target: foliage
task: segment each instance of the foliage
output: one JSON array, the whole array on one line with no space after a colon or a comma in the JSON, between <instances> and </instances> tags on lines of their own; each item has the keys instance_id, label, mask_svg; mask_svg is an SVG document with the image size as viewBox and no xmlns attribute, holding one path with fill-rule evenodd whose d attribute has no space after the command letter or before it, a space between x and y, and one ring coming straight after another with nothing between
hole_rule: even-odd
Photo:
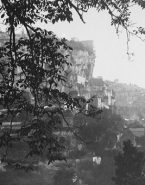
<instances>
[{"instance_id":1,"label":"foliage","mask_svg":"<svg viewBox=\"0 0 145 185\"><path fill-rule=\"evenodd\" d=\"M124 2L124 1L96 1L88 0L90 1L79 0L74 1L66 0L62 1L58 0L51 1L47 0L1 0L1 18L3 19L3 23L7 26L7 30L9 35L9 41L4 44L0 49L0 95L1 93L0 103L7 111L6 116L1 114L1 118L7 120L7 114L12 116L8 130L1 130L0 137L0 147L4 146L6 150L3 157L6 159L9 149L16 143L20 141L25 143L31 148L27 156L37 155L41 155L45 149L49 163L58 160L64 159L62 152L63 148L58 141L58 137L53 132L60 126L62 117L64 120L63 111L64 104L71 110L79 104L67 94L60 91L62 85L67 85L65 70L69 64L67 61L66 51L70 50L71 48L67 46L65 39L59 39L50 31L35 27L35 22L39 21L47 23L49 21L53 23L60 21L73 21L73 9L77 12L81 20L83 21L83 12L87 12L89 8L96 8L97 11L103 10L107 10L111 17L111 24L117 26L122 26L127 29L129 21L129 6L133 3L128 0ZM13 131L13 121L16 116L25 111L25 119L21 128L17 130ZM21 26L23 26L27 33L27 37L17 38L16 35L16 29ZM28 91L33 98L33 102L31 104L24 95L24 91ZM95 116L96 112L91 113L87 111L87 115ZM144 3L135 2L144 8ZM81 110L79 111L83 112L86 110Z\"/></svg>"},{"instance_id":2,"label":"foliage","mask_svg":"<svg viewBox=\"0 0 145 185\"><path fill-rule=\"evenodd\" d=\"M0 48L0 95L1 93L0 101L1 107L5 109L5 114L1 114L1 125L5 121L10 121L10 125L6 128L3 124L0 133L0 147L6 148L3 157L4 161L8 159L8 151L17 143L22 142L28 146L30 150L26 155L26 158L31 157L34 155L44 155L48 159L48 163L52 162L56 160L62 160L66 158L62 154L64 147L59 142L58 137L55 133L56 129L61 128L62 119L66 119L63 114L64 110L64 106L72 110L74 107L78 107L81 112L86 111L80 107L78 101L71 98L71 96L61 91L61 87L67 84L67 80L65 70L70 65L67 60L68 56L66 53L71 49L66 43L66 39L58 39L55 34L50 31L40 29L32 25L37 21L42 21L47 22L48 20L54 23L59 20L64 21L64 20L71 21L72 19L72 14L70 10L73 5L71 2L46 1L32 0L17 1L7 0L5 1L1 0L1 16L4 20L4 24L8 27L9 40ZM24 115L22 123L18 129L14 128L13 123L16 119L17 115L25 114ZM19 38L16 37L16 30L19 26L23 26L28 34ZM15 165L19 166L21 165L17 164Z\"/></svg>"},{"instance_id":3,"label":"foliage","mask_svg":"<svg viewBox=\"0 0 145 185\"><path fill-rule=\"evenodd\" d=\"M128 26L129 22L129 17L130 15L129 8L134 2L143 8L145 7L145 6L144 2L140 1L134 1L126 0L125 2L120 0L113 2L115 1L100 1L99 3L96 1L89 0L89 1L82 0L78 1L68 1L66 0L62 2L63 1L50 1L44 0L43 2L39 0L21 1L1 0L2 4L2 13L1 17L3 18L7 16L9 17L7 18L6 17L5 23L9 23L9 21L14 21L14 26L18 26L17 25L26 23L26 25L32 25L36 21L40 20L46 22L50 21L54 23L60 20L63 21L67 20L69 22L73 20L73 12L72 14L73 8L78 14L82 21L83 19L83 12L87 12L89 8L96 8L97 11L103 10L107 10L111 17L111 24L117 25ZM8 16L10 16L10 15L12 12L13 18Z\"/></svg>"},{"instance_id":4,"label":"foliage","mask_svg":"<svg viewBox=\"0 0 145 185\"><path fill-rule=\"evenodd\" d=\"M84 161L79 164L77 171L77 173L76 173L78 177L79 178L83 180L84 184L93 185L97 184L110 185L112 184L111 178L114 173L114 163L113 159L114 155L112 154L109 158L108 156L104 157L101 157L101 163L100 165L94 164L93 165L93 161L89 160Z\"/></svg>"},{"instance_id":5,"label":"foliage","mask_svg":"<svg viewBox=\"0 0 145 185\"><path fill-rule=\"evenodd\" d=\"M86 152L85 151L81 151L77 150L75 151L71 151L69 154L69 158L74 159L79 159L85 156L86 154Z\"/></svg>"},{"instance_id":6,"label":"foliage","mask_svg":"<svg viewBox=\"0 0 145 185\"><path fill-rule=\"evenodd\" d=\"M56 185L66 185L70 184L69 185L73 184L73 181L72 180L75 173L75 171L71 168L63 167L59 169L56 173L53 178L53 184Z\"/></svg>"},{"instance_id":7,"label":"foliage","mask_svg":"<svg viewBox=\"0 0 145 185\"><path fill-rule=\"evenodd\" d=\"M115 157L115 167L116 165L115 177L113 177L113 181L114 181L116 185L123 185L121 184L128 185L142 185L145 183L145 179L143 171L144 170L145 162L145 157L143 152L137 151L139 150L135 147L133 145L130 140L128 140L124 142L123 153L117 154L119 155Z\"/></svg>"},{"instance_id":8,"label":"foliage","mask_svg":"<svg viewBox=\"0 0 145 185\"><path fill-rule=\"evenodd\" d=\"M63 68L65 64L68 65L66 60L66 56L63 55L58 51L60 47L63 49L69 49L62 41L57 39L51 32L43 31L40 28L39 31L31 35L31 40L21 38L15 45L11 44L11 39L9 43L6 43L1 52L1 69L2 69L6 69L6 75L1 71L2 78L1 79L1 105L7 109L7 115L10 114L12 115L11 124L8 132L3 131L1 135L1 144L5 146L8 150L13 144L13 142L18 142L21 140L29 145L30 151L27 156L31 156L34 154L41 154L43 149L48 149L47 157L50 161L60 157L58 155L62 149L57 140L53 132L56 126L56 123L60 123L60 119L58 116L58 112L61 116L62 110L61 106L70 100L72 105L73 102L71 98L64 93L62 93L58 90L58 86L65 81L63 74ZM22 112L26 112L27 118L23 121L23 125L19 131L19 133L17 129L16 138L13 138L11 134L12 130L12 122L14 118L17 114ZM25 89L30 92L34 99L34 103L32 104L23 96L23 92ZM61 105L54 109L45 109L46 105L50 107L55 104L56 105L59 103ZM17 65L21 70L15 74L15 70L17 70ZM43 117L48 117L46 122ZM21 51L25 47L25 52ZM11 55L13 51L15 55ZM32 41L33 39L33 49L32 46ZM7 61L2 59L7 58ZM51 156L55 153L55 155Z\"/></svg>"},{"instance_id":9,"label":"foliage","mask_svg":"<svg viewBox=\"0 0 145 185\"><path fill-rule=\"evenodd\" d=\"M53 180L53 177L52 177L55 172L54 169L49 170L46 166L42 165L44 166L39 166L32 168L35 170L28 173L23 170L13 170L13 168L7 167L5 168L7 169L6 172L0 172L0 179L1 185L47 185L52 184Z\"/></svg>"},{"instance_id":10,"label":"foliage","mask_svg":"<svg viewBox=\"0 0 145 185\"><path fill-rule=\"evenodd\" d=\"M115 145L117 141L117 135L122 132L123 125L123 121L121 117L116 115L112 114L110 110L106 110L104 109L102 114L101 115L102 118L100 119L90 118L92 119L86 119L87 124L80 128L78 132L80 136L86 143L86 145L89 151L101 151L102 149L109 148L113 148ZM120 125L118 128L118 124Z\"/></svg>"}]
</instances>

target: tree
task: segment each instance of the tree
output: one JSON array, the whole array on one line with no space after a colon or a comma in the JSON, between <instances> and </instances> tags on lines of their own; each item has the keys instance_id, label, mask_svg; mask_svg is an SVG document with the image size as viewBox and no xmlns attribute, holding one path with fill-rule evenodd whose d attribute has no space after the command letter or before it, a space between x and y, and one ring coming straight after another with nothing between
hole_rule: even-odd
<instances>
[{"instance_id":1,"label":"tree","mask_svg":"<svg viewBox=\"0 0 145 185\"><path fill-rule=\"evenodd\" d=\"M114 173L114 156L112 152L112 154L109 158L108 154L106 157L102 157L101 163L102 164L98 165L92 162L94 161L89 160L83 161L78 164L78 169L77 167L76 173L78 177L78 179L80 179L82 180L84 184L92 185L101 184L105 184L112 185L112 181L111 178Z\"/></svg>"},{"instance_id":2,"label":"tree","mask_svg":"<svg viewBox=\"0 0 145 185\"><path fill-rule=\"evenodd\" d=\"M113 148L115 145L117 141L117 135L122 132L123 125L123 121L121 117L117 115L112 114L110 110L106 110L104 109L102 114L101 115L102 118L101 119L91 118L89 120L87 116L86 121L88 123L79 129L78 130L78 135L86 142L86 146L89 151L93 151L96 152L104 150L106 148ZM118 124L120 125L118 128Z\"/></svg>"},{"instance_id":3,"label":"tree","mask_svg":"<svg viewBox=\"0 0 145 185\"><path fill-rule=\"evenodd\" d=\"M72 14L69 9L73 4L67 1L63 3L59 2L33 0L15 1L10 0L2 1L1 2L1 18L3 18L6 25L7 25L9 41L4 44L0 49L0 95L1 93L0 101L1 107L5 109L5 114L1 114L2 122L7 120L8 116L10 119L10 125L7 127L4 126L0 133L0 146L3 150L3 160L9 160L9 150L19 143L22 148L26 145L30 148L29 149L24 157L29 158L35 155L45 155L46 159L48 159L48 164L56 160L61 160L65 159L62 153L65 148L59 142L58 136L54 132L61 127L61 120L65 118L63 114L64 110L63 109L65 105L72 110L75 107L79 107L79 111L89 115L83 108L80 108L79 103L68 94L60 90L62 86L67 84L67 80L65 72L65 69L70 65L67 60L69 51L71 49L66 43L66 39L58 39L52 31L43 30L34 26L35 21L41 20L47 22L48 19L54 23L59 20L72 20ZM17 115L23 113L25 114L21 127L17 129L14 129L13 123ZM16 30L19 26L23 26L27 33L26 37L17 38ZM20 162L15 163L9 162L9 164L13 164L18 167L21 167ZM30 96L30 100L27 95L28 93ZM47 12L47 15L41 15Z\"/></svg>"},{"instance_id":4,"label":"tree","mask_svg":"<svg viewBox=\"0 0 145 185\"><path fill-rule=\"evenodd\" d=\"M124 141L124 143L123 152L119 154L115 157L115 164L116 168L115 173L115 177L112 178L116 185L143 185L145 182L144 170L145 162L145 157L143 152L137 151L139 150L135 147L133 145L130 140L126 140L128 141Z\"/></svg>"},{"instance_id":5,"label":"tree","mask_svg":"<svg viewBox=\"0 0 145 185\"><path fill-rule=\"evenodd\" d=\"M53 178L53 184L56 185L66 185L70 184L69 185L73 184L73 178L75 174L75 171L71 168L64 167L60 167L60 168L56 173Z\"/></svg>"},{"instance_id":6,"label":"tree","mask_svg":"<svg viewBox=\"0 0 145 185\"><path fill-rule=\"evenodd\" d=\"M0 90L1 96L0 103L7 111L6 119L8 115L12 115L10 127L6 130L2 130L0 134L0 146L5 147L4 159L6 159L9 149L16 143L22 142L28 145L31 149L26 156L38 155L42 154L45 149L49 162L52 162L57 159L61 160L64 158L61 154L63 147L59 144L57 136L53 133L59 124L62 117L64 120L63 111L63 106L66 105L71 109L79 104L69 95L60 91L61 86L67 83L65 76L65 68L70 65L67 61L68 54L66 54L70 47L68 47L64 39L59 39L50 31L35 27L35 22L39 21L47 23L49 21L53 23L60 21L73 21L73 9L77 12L80 18L84 23L83 16L83 12L86 12L90 8L96 8L98 11L106 9L111 17L111 24L117 26L123 26L127 31L129 26L129 15L128 7L133 4L128 0L124 2L119 0L114 2L112 1L90 1L78 0L74 1L66 0L62 1L56 0L52 1L46 0L1 0L1 18L3 19L3 23L7 26L9 41L5 43L5 45L0 48L0 75L1 73ZM25 119L20 130L14 131L13 128L13 120L15 116L21 112L25 112ZM27 37L16 38L16 29L21 26L23 26L27 33ZM25 90L29 91L33 99L33 104L30 103L23 94ZM135 2L144 8L144 2ZM140 28L140 32L145 31ZM80 112L85 112L85 110L80 110Z\"/></svg>"}]
</instances>

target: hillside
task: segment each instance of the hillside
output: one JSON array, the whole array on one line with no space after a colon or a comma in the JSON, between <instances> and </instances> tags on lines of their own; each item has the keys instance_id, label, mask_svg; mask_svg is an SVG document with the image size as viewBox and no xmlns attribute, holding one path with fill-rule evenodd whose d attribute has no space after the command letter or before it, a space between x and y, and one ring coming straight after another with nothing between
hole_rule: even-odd
<instances>
[{"instance_id":1,"label":"hillside","mask_svg":"<svg viewBox=\"0 0 145 185\"><path fill-rule=\"evenodd\" d=\"M133 84L128 84L130 85L123 83L106 81L107 85L115 91L116 105L117 109L117 113L120 114L123 118L127 119L136 120L141 120L145 118L145 89Z\"/></svg>"}]
</instances>

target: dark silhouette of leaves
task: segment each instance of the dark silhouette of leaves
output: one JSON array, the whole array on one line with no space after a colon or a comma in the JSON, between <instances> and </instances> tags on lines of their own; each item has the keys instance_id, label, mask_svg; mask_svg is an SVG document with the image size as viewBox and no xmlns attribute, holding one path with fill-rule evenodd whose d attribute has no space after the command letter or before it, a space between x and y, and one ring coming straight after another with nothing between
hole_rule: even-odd
<instances>
[{"instance_id":1,"label":"dark silhouette of leaves","mask_svg":"<svg viewBox=\"0 0 145 185\"><path fill-rule=\"evenodd\" d=\"M45 30L35 27L34 23L38 21L55 23L59 21L67 21L69 22L73 20L73 10L75 10L82 21L84 22L83 17L83 13L88 11L89 8L96 8L97 11L103 10L107 10L111 18L111 23L117 27L122 26L127 30L129 23L129 6L133 3L128 0L109 1L75 0L77 1L63 0L65 1L57 0L52 1L44 0L1 0L1 18L3 18L3 23L7 26L8 38L9 38L4 45L0 47L0 101L1 109L3 109L4 115L0 117L2 124L0 132L0 145L6 148L4 155L6 159L9 149L16 143L23 142L29 146L30 150L27 155L27 157L35 155L42 155L45 153L49 161L60 160L65 159L62 155L63 147L59 144L57 136L54 131L61 127L61 119L66 119L63 117L64 105L70 110L77 109L77 111L85 115L95 117L96 114L100 114L102 112L93 107L86 111L84 106L90 101L73 99L70 95L60 90L61 86L67 84L66 70L70 65L67 59L71 49L67 44L67 40L57 38L53 32ZM27 35L20 38L16 34L16 30L19 26L23 26L26 31ZM23 115L23 118L18 125L14 125L14 120L18 120L19 115ZM137 3L144 8L144 4L134 1ZM9 122L8 126L3 124L5 123ZM25 95L28 93L29 97Z\"/></svg>"}]
</instances>

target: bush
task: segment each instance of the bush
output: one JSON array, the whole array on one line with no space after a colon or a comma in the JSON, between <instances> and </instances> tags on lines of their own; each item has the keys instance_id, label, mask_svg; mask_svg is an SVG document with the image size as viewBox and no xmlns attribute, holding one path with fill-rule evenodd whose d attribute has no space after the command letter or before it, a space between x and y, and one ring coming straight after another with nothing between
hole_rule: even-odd
<instances>
[{"instance_id":1,"label":"bush","mask_svg":"<svg viewBox=\"0 0 145 185\"><path fill-rule=\"evenodd\" d=\"M56 173L53 178L53 185L71 185L72 181L72 179L75 173L74 169L65 167L63 167L59 169Z\"/></svg>"},{"instance_id":2,"label":"bush","mask_svg":"<svg viewBox=\"0 0 145 185\"><path fill-rule=\"evenodd\" d=\"M84 151L80 151L76 150L78 151L71 151L69 154L69 158L72 159L79 159L86 155L86 152Z\"/></svg>"}]
</instances>

